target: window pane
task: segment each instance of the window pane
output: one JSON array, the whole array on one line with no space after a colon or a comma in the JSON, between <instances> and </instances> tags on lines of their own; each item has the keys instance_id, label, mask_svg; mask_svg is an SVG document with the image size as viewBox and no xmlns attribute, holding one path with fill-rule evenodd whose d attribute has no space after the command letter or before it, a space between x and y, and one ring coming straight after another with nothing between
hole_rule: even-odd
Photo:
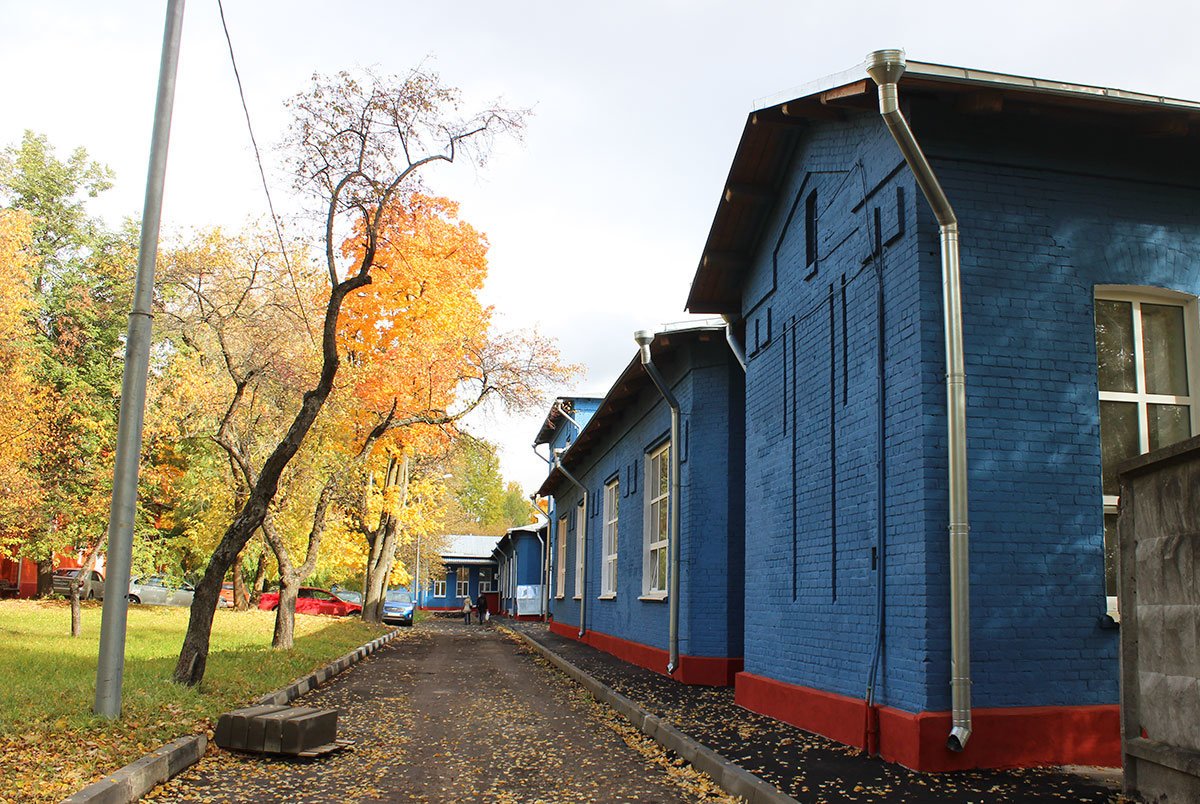
<instances>
[{"instance_id":1,"label":"window pane","mask_svg":"<svg viewBox=\"0 0 1200 804\"><path fill-rule=\"evenodd\" d=\"M1131 302L1096 300L1096 335L1099 389L1103 391L1136 391L1136 385L1132 328L1132 307Z\"/></svg>"},{"instance_id":2,"label":"window pane","mask_svg":"<svg viewBox=\"0 0 1200 804\"><path fill-rule=\"evenodd\" d=\"M658 526L657 539L660 540L666 539L668 535L668 506L665 504L660 504L658 514Z\"/></svg>"},{"instance_id":3,"label":"window pane","mask_svg":"<svg viewBox=\"0 0 1200 804\"><path fill-rule=\"evenodd\" d=\"M670 453L669 449L664 451L659 458L658 485L658 494L666 494L668 490L669 476L669 464Z\"/></svg>"},{"instance_id":4,"label":"window pane","mask_svg":"<svg viewBox=\"0 0 1200 804\"><path fill-rule=\"evenodd\" d=\"M1192 435L1190 423L1190 407L1185 405L1162 405L1148 404L1149 448L1152 450L1165 447L1188 438Z\"/></svg>"},{"instance_id":5,"label":"window pane","mask_svg":"<svg viewBox=\"0 0 1200 804\"><path fill-rule=\"evenodd\" d=\"M1123 459L1140 454L1136 403L1101 401L1100 406L1101 442L1102 452L1102 475L1103 495L1117 495L1119 492L1117 480L1113 467Z\"/></svg>"},{"instance_id":6,"label":"window pane","mask_svg":"<svg viewBox=\"0 0 1200 804\"><path fill-rule=\"evenodd\" d=\"M658 589L662 590L666 590L667 568L667 549L662 549L658 551Z\"/></svg>"},{"instance_id":7,"label":"window pane","mask_svg":"<svg viewBox=\"0 0 1200 804\"><path fill-rule=\"evenodd\" d=\"M1145 356L1146 388L1147 393L1188 396L1188 388L1184 339L1184 319L1182 307L1170 305L1141 304L1143 347Z\"/></svg>"},{"instance_id":8,"label":"window pane","mask_svg":"<svg viewBox=\"0 0 1200 804\"><path fill-rule=\"evenodd\" d=\"M1105 580L1106 596L1117 597L1117 557L1118 549L1117 526L1118 514L1105 514L1103 518L1104 524L1104 544Z\"/></svg>"}]
</instances>

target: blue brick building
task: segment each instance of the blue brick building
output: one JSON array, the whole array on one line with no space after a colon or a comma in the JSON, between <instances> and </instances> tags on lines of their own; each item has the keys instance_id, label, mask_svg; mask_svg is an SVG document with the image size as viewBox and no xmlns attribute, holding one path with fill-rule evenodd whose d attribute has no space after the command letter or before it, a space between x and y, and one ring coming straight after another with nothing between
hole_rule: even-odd
<instances>
[{"instance_id":1,"label":"blue brick building","mask_svg":"<svg viewBox=\"0 0 1200 804\"><path fill-rule=\"evenodd\" d=\"M668 476L672 450L680 450L680 560L676 664L670 676L687 683L728 685L741 666L743 621L742 413L743 375L726 342L724 327L699 325L657 332L649 344L651 359L679 403L681 423L677 444L671 441L671 412L638 357L631 361L568 448L556 451L562 465L552 468L538 494L552 495L552 629L580 639L642 666L667 674L670 651L668 533L670 506Z\"/></svg>"},{"instance_id":2,"label":"blue brick building","mask_svg":"<svg viewBox=\"0 0 1200 804\"><path fill-rule=\"evenodd\" d=\"M431 581L418 595L417 606L423 610L442 611L460 611L464 602L468 597L474 603L482 593L487 597L490 612L498 611L499 597L497 586L497 571L498 563L494 553L499 537L482 535L463 534L449 536L446 548L438 557L443 566L443 579Z\"/></svg>"},{"instance_id":3,"label":"blue brick building","mask_svg":"<svg viewBox=\"0 0 1200 804\"><path fill-rule=\"evenodd\" d=\"M553 469L555 453L569 448L600 405L603 398L583 395L559 396L554 400L533 442L533 450L546 464L547 474ZM555 562L558 552L552 547L549 558L548 596L553 597L555 592L554 585L557 575ZM548 513L551 523L556 522L555 499L550 497ZM549 539L554 540L553 527Z\"/></svg>"},{"instance_id":4,"label":"blue brick building","mask_svg":"<svg viewBox=\"0 0 1200 804\"><path fill-rule=\"evenodd\" d=\"M499 602L499 613L517 619L541 619L547 608L546 598L548 517L538 516L537 522L508 529L498 542L492 554L498 563L497 571Z\"/></svg>"},{"instance_id":5,"label":"blue brick building","mask_svg":"<svg viewBox=\"0 0 1200 804\"><path fill-rule=\"evenodd\" d=\"M901 107L958 217L966 397L967 486L969 497L969 659L974 731L962 752L950 752L951 666L946 358L939 223L880 114L876 83L860 68L763 104L747 119L687 302L688 311L736 317L746 350L744 463L745 549L744 671L736 679L740 704L921 769L1064 763L1119 764L1117 625L1113 559L1105 550L1117 503L1110 468L1120 459L1200 432L1196 346L1200 333L1200 104L911 62L897 84ZM592 627L615 628L598 605ZM589 488L597 488L607 466L589 470Z\"/></svg>"}]
</instances>

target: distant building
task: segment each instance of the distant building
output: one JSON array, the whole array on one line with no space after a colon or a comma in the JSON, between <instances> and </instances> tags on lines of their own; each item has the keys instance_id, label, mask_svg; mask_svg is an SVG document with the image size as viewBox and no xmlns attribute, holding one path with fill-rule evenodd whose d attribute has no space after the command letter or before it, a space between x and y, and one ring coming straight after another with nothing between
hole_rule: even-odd
<instances>
[{"instance_id":1,"label":"distant building","mask_svg":"<svg viewBox=\"0 0 1200 804\"><path fill-rule=\"evenodd\" d=\"M545 610L545 599L547 568L547 517L539 516L537 522L511 528L499 540L493 552L498 564L499 613L517 619L541 619Z\"/></svg>"},{"instance_id":2,"label":"distant building","mask_svg":"<svg viewBox=\"0 0 1200 804\"><path fill-rule=\"evenodd\" d=\"M448 545L439 558L444 567L444 579L431 581L420 593L417 605L424 610L439 610L454 611L461 610L465 599L470 598L474 603L482 593L487 596L490 611L496 612L499 601L496 583L497 562L493 555L499 537L478 535L455 535L449 537Z\"/></svg>"}]
</instances>

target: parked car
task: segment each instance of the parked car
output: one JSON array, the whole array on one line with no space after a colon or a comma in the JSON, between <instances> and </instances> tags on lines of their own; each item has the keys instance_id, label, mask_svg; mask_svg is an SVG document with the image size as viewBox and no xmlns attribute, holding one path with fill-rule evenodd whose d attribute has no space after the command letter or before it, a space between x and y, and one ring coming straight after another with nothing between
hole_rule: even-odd
<instances>
[{"instance_id":1,"label":"parked car","mask_svg":"<svg viewBox=\"0 0 1200 804\"><path fill-rule=\"evenodd\" d=\"M230 608L235 605L234 584L231 582L224 582L219 594L218 607ZM247 591L246 595L248 603L249 592Z\"/></svg>"},{"instance_id":2,"label":"parked car","mask_svg":"<svg viewBox=\"0 0 1200 804\"><path fill-rule=\"evenodd\" d=\"M140 576L131 581L128 593L129 602L156 605L191 606L195 587L185 582L175 582L163 575Z\"/></svg>"},{"instance_id":3,"label":"parked car","mask_svg":"<svg viewBox=\"0 0 1200 804\"><path fill-rule=\"evenodd\" d=\"M359 613L362 609L361 605L345 601L327 590L311 587L301 587L298 593L296 608L297 613L343 616ZM258 605L260 609L273 611L279 607L279 591L265 592L261 597Z\"/></svg>"},{"instance_id":4,"label":"parked car","mask_svg":"<svg viewBox=\"0 0 1200 804\"><path fill-rule=\"evenodd\" d=\"M396 623L407 626L413 626L414 610L414 602L411 594L408 590L399 589L395 590L387 590L382 611L382 619L384 623Z\"/></svg>"},{"instance_id":5,"label":"parked car","mask_svg":"<svg viewBox=\"0 0 1200 804\"><path fill-rule=\"evenodd\" d=\"M70 586L76 579L80 570L76 568L66 568L53 571L52 578L52 593L70 597ZM103 575L97 571L91 570L88 578L84 580L80 595L81 599L97 599L102 600L104 596L105 581Z\"/></svg>"}]
</instances>

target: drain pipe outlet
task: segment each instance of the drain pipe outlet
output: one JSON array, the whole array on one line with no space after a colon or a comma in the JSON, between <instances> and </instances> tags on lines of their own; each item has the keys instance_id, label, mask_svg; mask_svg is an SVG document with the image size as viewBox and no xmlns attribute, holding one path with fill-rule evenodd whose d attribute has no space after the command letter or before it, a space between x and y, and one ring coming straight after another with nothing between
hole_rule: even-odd
<instances>
[{"instance_id":1,"label":"drain pipe outlet","mask_svg":"<svg viewBox=\"0 0 1200 804\"><path fill-rule=\"evenodd\" d=\"M555 451L556 468L573 484L582 491L582 507L577 526L580 534L579 542L582 555L579 585L581 591L580 602L580 616L578 636L582 639L586 632L585 621L587 594L587 537L588 493L587 488L576 479L561 463L561 449Z\"/></svg>"},{"instance_id":2,"label":"drain pipe outlet","mask_svg":"<svg viewBox=\"0 0 1200 804\"><path fill-rule=\"evenodd\" d=\"M728 343L743 372L747 371L747 363L743 346L738 342L734 332L735 316L724 314L722 316L725 322L725 334Z\"/></svg>"},{"instance_id":3,"label":"drain pipe outlet","mask_svg":"<svg viewBox=\"0 0 1200 804\"><path fill-rule=\"evenodd\" d=\"M638 345L641 363L671 410L670 453L669 470L670 474L669 495L669 580L668 584L669 626L669 659L667 669L668 675L672 675L679 666L678 641L680 605L679 583L680 573L680 430L680 405L652 360L650 350L654 335L650 330L638 330L633 336Z\"/></svg>"},{"instance_id":4,"label":"drain pipe outlet","mask_svg":"<svg viewBox=\"0 0 1200 804\"><path fill-rule=\"evenodd\" d=\"M966 443L966 402L960 274L958 222L951 205L899 107L897 83L906 68L903 50L880 50L867 56L866 70L878 86L881 115L933 211L940 231L946 363L949 512L952 728L946 746L953 751L962 751L971 736L970 666L969 533Z\"/></svg>"}]
</instances>

